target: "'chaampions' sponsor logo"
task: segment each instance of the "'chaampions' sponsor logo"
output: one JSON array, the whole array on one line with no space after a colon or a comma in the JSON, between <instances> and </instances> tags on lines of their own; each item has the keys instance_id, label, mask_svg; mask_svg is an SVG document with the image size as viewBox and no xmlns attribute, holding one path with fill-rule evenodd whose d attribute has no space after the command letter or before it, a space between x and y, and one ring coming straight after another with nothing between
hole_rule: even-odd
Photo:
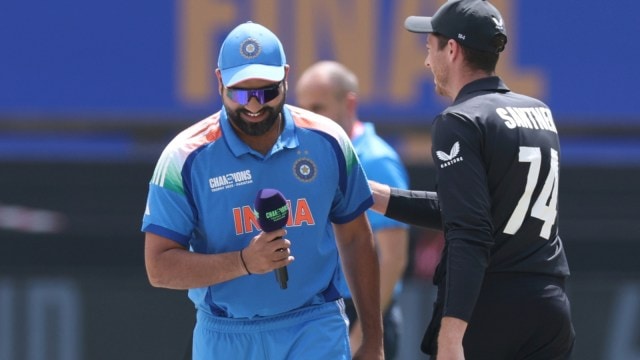
<instances>
[{"instance_id":1,"label":"'chaampions' sponsor logo","mask_svg":"<svg viewBox=\"0 0 640 360\"><path fill-rule=\"evenodd\" d=\"M218 176L213 177L209 179L209 185L212 192L213 192L225 189L229 189L238 186L249 184L253 182L252 177L250 170L244 170L242 171L236 172Z\"/></svg>"}]
</instances>

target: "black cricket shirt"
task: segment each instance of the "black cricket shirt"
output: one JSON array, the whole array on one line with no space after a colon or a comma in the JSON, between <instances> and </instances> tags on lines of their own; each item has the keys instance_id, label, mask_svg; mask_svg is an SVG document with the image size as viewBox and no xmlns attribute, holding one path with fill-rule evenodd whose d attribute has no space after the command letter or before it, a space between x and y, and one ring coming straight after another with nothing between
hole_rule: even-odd
<instances>
[{"instance_id":1,"label":"black cricket shirt","mask_svg":"<svg viewBox=\"0 0 640 360\"><path fill-rule=\"evenodd\" d=\"M558 133L550 110L543 102L527 96L511 92L500 78L493 76L474 81L464 86L452 104L434 119L432 130L432 154L436 168L437 190L441 210L446 243L435 281L444 292L443 315L469 320L479 293L485 273L500 272L515 272L536 273L564 277L570 274L562 243L558 234L558 191L560 152Z\"/></svg>"}]
</instances>

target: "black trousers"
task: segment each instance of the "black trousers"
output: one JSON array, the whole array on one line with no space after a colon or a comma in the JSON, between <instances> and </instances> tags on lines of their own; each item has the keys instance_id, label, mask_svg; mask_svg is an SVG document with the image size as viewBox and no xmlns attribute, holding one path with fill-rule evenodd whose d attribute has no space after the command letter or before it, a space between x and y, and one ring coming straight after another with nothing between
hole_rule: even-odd
<instances>
[{"instance_id":1,"label":"black trousers","mask_svg":"<svg viewBox=\"0 0 640 360\"><path fill-rule=\"evenodd\" d=\"M384 352L386 360L394 360L397 356L399 344L399 340L401 333L402 315L401 310L394 299L387 310L383 315L383 330ZM353 301L350 299L344 298L345 306L345 312L349 319L350 323L350 331L352 325L357 318L357 313Z\"/></svg>"},{"instance_id":2,"label":"black trousers","mask_svg":"<svg viewBox=\"0 0 640 360\"><path fill-rule=\"evenodd\" d=\"M466 360L565 360L571 358L575 337L575 333L571 319L570 304L565 292L563 278L536 274L508 273L489 273L485 277L480 294L463 340ZM433 355L437 353L437 336L442 315L441 299L443 291L439 288L438 299L434 305L434 315L422 343L423 352Z\"/></svg>"}]
</instances>

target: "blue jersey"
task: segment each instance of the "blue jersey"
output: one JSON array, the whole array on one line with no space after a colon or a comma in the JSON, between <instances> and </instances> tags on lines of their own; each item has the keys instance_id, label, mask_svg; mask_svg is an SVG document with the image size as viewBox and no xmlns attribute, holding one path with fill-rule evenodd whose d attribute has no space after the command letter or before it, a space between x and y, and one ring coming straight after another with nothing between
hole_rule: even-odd
<instances>
[{"instance_id":1,"label":"blue jersey","mask_svg":"<svg viewBox=\"0 0 640 360\"><path fill-rule=\"evenodd\" d=\"M375 126L371 123L365 123L357 122L354 128L354 133L352 141L358 157L366 174L367 178L396 188L404 189L408 189L408 177L407 172L397 152L375 132ZM368 210L367 215L373 232L389 228L408 228L408 225L384 216L372 210ZM342 273L338 285L338 289L343 296L349 298L351 297L349 289L343 274ZM401 290L401 284L397 283L395 290L396 296Z\"/></svg>"},{"instance_id":2,"label":"blue jersey","mask_svg":"<svg viewBox=\"0 0 640 360\"><path fill-rule=\"evenodd\" d=\"M273 188L281 191L289 203L290 215L287 227L287 237L291 242L291 253L297 259L288 266L289 279L287 290L280 289L273 273L245 276L204 288L189 289L189 296L199 310L207 311L216 316L236 318L249 318L279 314L308 305L324 303L326 292L334 290L339 267L339 258L331 223L347 223L362 214L373 202L367 180L350 141L342 129L331 121L305 110L288 105L283 108L284 129L271 151L265 155L255 151L239 139L229 122L224 109L187 129L177 136L162 153L151 180L142 229L170 239L198 253L210 254L237 251L245 247L260 231L253 206L257 192L264 188Z\"/></svg>"},{"instance_id":3,"label":"blue jersey","mask_svg":"<svg viewBox=\"0 0 640 360\"><path fill-rule=\"evenodd\" d=\"M352 142L362 166L367 176L367 178L396 188L404 189L408 189L408 177L407 172L397 152L375 132L375 126L371 123L362 123L363 128L363 132L352 139ZM407 224L391 219L372 210L368 210L367 215L373 231L389 228L408 228Z\"/></svg>"}]
</instances>

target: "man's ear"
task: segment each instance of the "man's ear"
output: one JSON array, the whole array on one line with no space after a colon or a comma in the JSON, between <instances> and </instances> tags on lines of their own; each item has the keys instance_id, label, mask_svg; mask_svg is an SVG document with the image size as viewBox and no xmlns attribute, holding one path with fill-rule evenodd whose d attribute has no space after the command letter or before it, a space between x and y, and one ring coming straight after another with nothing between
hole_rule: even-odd
<instances>
[{"instance_id":1,"label":"man's ear","mask_svg":"<svg viewBox=\"0 0 640 360\"><path fill-rule=\"evenodd\" d=\"M356 93L351 91L349 91L346 95L346 106L348 111L351 116L355 118L356 116L357 109L358 105L358 97Z\"/></svg>"},{"instance_id":2,"label":"man's ear","mask_svg":"<svg viewBox=\"0 0 640 360\"><path fill-rule=\"evenodd\" d=\"M218 94L222 96L224 87L221 76L221 72L219 68L215 70L215 75L217 79L218 87Z\"/></svg>"},{"instance_id":3,"label":"man's ear","mask_svg":"<svg viewBox=\"0 0 640 360\"><path fill-rule=\"evenodd\" d=\"M283 82L284 87L284 91L287 92L288 88L288 78L290 67L288 64L285 64L284 71L285 69L285 76Z\"/></svg>"},{"instance_id":4,"label":"man's ear","mask_svg":"<svg viewBox=\"0 0 640 360\"><path fill-rule=\"evenodd\" d=\"M452 39L449 39L447 45L448 50L448 54L450 61L454 61L460 56L462 51L461 46L459 43Z\"/></svg>"}]
</instances>

